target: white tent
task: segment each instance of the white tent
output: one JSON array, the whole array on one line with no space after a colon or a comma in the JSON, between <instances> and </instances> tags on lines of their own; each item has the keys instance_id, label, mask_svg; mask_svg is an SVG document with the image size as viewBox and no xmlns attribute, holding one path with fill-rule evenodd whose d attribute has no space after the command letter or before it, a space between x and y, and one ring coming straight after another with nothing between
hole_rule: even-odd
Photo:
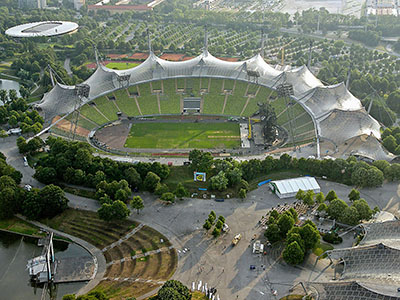
<instances>
[{"instance_id":1,"label":"white tent","mask_svg":"<svg viewBox=\"0 0 400 300\"><path fill-rule=\"evenodd\" d=\"M316 193L320 193L320 187L315 178L313 177L301 177L299 178L295 178L275 181L271 181L269 184L270 189L280 198L287 198L294 197L300 189L304 191L312 190Z\"/></svg>"}]
</instances>

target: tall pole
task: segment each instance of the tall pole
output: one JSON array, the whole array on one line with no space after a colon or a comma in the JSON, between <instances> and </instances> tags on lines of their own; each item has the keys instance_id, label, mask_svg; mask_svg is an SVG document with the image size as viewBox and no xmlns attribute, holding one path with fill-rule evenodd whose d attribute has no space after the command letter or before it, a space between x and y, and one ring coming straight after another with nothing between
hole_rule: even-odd
<instances>
[{"instance_id":1,"label":"tall pole","mask_svg":"<svg viewBox=\"0 0 400 300\"><path fill-rule=\"evenodd\" d=\"M149 53L150 54L153 52L152 47L150 33L149 28L147 28L148 45Z\"/></svg>"},{"instance_id":2,"label":"tall pole","mask_svg":"<svg viewBox=\"0 0 400 300\"><path fill-rule=\"evenodd\" d=\"M307 66L310 70L311 65L312 53L312 51L313 42L311 39L310 42L309 54Z\"/></svg>"},{"instance_id":3,"label":"tall pole","mask_svg":"<svg viewBox=\"0 0 400 300\"><path fill-rule=\"evenodd\" d=\"M279 96L284 98L286 107L287 107L287 111L286 109L288 120L289 126L289 130L294 148L294 152L296 149L296 147L294 135L292 123L291 106L291 102L290 95L291 97L294 93L293 89L293 85L286 83L282 83L284 84L280 84L277 88L277 91Z\"/></svg>"},{"instance_id":4,"label":"tall pole","mask_svg":"<svg viewBox=\"0 0 400 300\"><path fill-rule=\"evenodd\" d=\"M208 34L207 25L205 25L204 40L204 51L207 52L208 52Z\"/></svg>"}]
</instances>

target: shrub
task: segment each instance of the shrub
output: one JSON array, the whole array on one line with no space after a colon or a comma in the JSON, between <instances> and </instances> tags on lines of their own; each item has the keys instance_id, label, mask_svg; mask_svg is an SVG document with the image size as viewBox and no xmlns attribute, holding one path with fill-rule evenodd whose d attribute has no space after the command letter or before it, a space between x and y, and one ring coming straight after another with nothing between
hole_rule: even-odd
<instances>
[{"instance_id":1,"label":"shrub","mask_svg":"<svg viewBox=\"0 0 400 300\"><path fill-rule=\"evenodd\" d=\"M174 202L175 200L175 195L173 193L169 192L165 193L164 192L160 198L161 200L169 202Z\"/></svg>"},{"instance_id":2,"label":"shrub","mask_svg":"<svg viewBox=\"0 0 400 300\"><path fill-rule=\"evenodd\" d=\"M332 232L330 232L323 235L323 240L326 242L333 244L338 244L342 243L343 239L342 238L337 235L339 234Z\"/></svg>"}]
</instances>

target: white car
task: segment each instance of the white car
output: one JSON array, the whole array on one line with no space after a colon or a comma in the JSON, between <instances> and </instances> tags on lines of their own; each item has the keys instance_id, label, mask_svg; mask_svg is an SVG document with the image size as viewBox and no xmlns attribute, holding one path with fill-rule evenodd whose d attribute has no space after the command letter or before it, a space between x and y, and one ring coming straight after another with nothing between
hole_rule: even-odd
<instances>
[{"instance_id":1,"label":"white car","mask_svg":"<svg viewBox=\"0 0 400 300\"><path fill-rule=\"evenodd\" d=\"M28 164L28 162L26 156L23 157L24 165L26 167L30 166Z\"/></svg>"}]
</instances>

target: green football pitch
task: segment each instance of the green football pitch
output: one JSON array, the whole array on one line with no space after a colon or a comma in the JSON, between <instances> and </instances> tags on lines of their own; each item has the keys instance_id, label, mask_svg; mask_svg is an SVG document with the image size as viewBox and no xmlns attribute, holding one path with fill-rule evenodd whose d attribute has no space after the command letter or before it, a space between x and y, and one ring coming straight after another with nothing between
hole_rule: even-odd
<instances>
[{"instance_id":1,"label":"green football pitch","mask_svg":"<svg viewBox=\"0 0 400 300\"><path fill-rule=\"evenodd\" d=\"M137 123L132 125L130 132L125 144L125 148L150 148L173 149L196 148L205 149L222 148L232 148L240 146L240 131L238 123Z\"/></svg>"}]
</instances>

